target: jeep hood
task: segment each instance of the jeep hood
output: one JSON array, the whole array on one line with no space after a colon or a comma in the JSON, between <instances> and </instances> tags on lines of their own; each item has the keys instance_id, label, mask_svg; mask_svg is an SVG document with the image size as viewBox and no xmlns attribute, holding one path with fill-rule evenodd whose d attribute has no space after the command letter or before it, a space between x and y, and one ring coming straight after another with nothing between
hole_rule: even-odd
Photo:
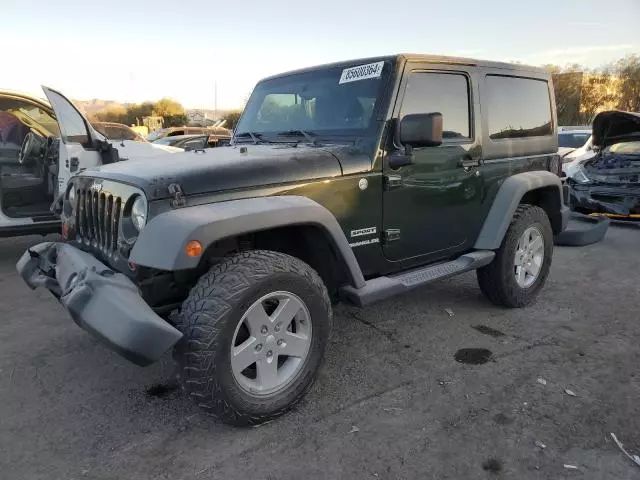
<instances>
[{"instance_id":1,"label":"jeep hood","mask_svg":"<svg viewBox=\"0 0 640 480\"><path fill-rule=\"evenodd\" d=\"M606 111L598 114L593 121L593 145L602 148L621 142L626 141L640 140L640 113L636 113L620 111Z\"/></svg>"},{"instance_id":2,"label":"jeep hood","mask_svg":"<svg viewBox=\"0 0 640 480\"><path fill-rule=\"evenodd\" d=\"M117 149L120 160L129 160L139 158L145 158L154 157L171 153L184 152L184 149L171 146L154 144L149 142L142 142L130 140L114 140L107 138L107 142Z\"/></svg>"},{"instance_id":3,"label":"jeep hood","mask_svg":"<svg viewBox=\"0 0 640 480\"><path fill-rule=\"evenodd\" d=\"M335 177L343 174L340 163L335 155L323 147L283 144L281 145L239 145L155 156L149 159L143 158L101 166L86 170L79 175L101 178L135 185L143 189L150 200L154 200L169 197L168 186L173 183L179 184L186 196L222 191Z\"/></svg>"}]
</instances>

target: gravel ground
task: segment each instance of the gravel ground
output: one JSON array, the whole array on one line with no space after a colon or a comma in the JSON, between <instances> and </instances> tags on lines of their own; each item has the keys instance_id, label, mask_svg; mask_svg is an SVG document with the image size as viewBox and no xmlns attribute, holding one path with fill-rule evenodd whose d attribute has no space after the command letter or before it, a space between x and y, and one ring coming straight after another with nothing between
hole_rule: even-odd
<instances>
[{"instance_id":1,"label":"gravel ground","mask_svg":"<svg viewBox=\"0 0 640 480\"><path fill-rule=\"evenodd\" d=\"M623 456L608 435L613 431L629 450L640 454L640 384L636 375L640 354L640 325L637 302L640 297L640 231L611 226L603 243L581 248L556 248L550 279L536 304L524 310L508 310L495 307L482 298L473 274L466 274L362 310L339 306L327 360L312 391L294 412L259 428L239 429L218 424L199 412L175 385L171 356L150 367L140 369L107 350L74 325L61 306L45 291L31 292L16 275L14 264L27 246L41 240L35 237L0 240L0 477L4 479L342 479L481 479L485 478L544 479L582 478L623 480L640 478L640 468ZM454 355L462 348L487 348L493 355L487 363L474 365L456 362Z\"/></svg>"}]
</instances>

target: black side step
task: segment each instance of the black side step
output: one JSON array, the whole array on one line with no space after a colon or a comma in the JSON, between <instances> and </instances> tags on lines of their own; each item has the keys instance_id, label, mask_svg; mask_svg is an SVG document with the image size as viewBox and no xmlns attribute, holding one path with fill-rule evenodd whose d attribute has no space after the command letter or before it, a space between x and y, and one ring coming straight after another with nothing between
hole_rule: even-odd
<instances>
[{"instance_id":1,"label":"black side step","mask_svg":"<svg viewBox=\"0 0 640 480\"><path fill-rule=\"evenodd\" d=\"M379 277L367 281L364 287L358 289L348 285L341 288L340 293L346 299L359 306L364 306L393 296L407 291L411 289L437 280L446 278L488 265L493 259L495 255L495 251L476 251L465 254L454 260L444 263L423 267L396 275Z\"/></svg>"}]
</instances>

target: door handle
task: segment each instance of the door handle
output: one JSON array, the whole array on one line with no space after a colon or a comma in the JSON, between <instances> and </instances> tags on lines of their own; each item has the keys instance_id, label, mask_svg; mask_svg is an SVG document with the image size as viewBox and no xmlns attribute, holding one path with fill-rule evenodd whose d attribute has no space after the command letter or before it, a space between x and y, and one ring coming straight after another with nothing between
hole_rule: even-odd
<instances>
[{"instance_id":1,"label":"door handle","mask_svg":"<svg viewBox=\"0 0 640 480\"><path fill-rule=\"evenodd\" d=\"M478 167L482 165L482 159L479 157L472 157L468 155L466 155L459 161L458 166L467 169L474 167Z\"/></svg>"}]
</instances>

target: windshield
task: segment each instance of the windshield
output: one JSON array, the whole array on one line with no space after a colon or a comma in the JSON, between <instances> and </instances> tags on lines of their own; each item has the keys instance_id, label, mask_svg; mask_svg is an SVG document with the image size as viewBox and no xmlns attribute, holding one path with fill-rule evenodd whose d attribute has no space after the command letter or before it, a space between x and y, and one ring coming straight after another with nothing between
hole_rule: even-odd
<instances>
[{"instance_id":1,"label":"windshield","mask_svg":"<svg viewBox=\"0 0 640 480\"><path fill-rule=\"evenodd\" d=\"M44 110L39 107L35 106L27 106L19 108L20 113L21 112L37 123L43 126L46 130L50 132L55 136L59 136L60 134L58 125L55 119L48 113Z\"/></svg>"},{"instance_id":2,"label":"windshield","mask_svg":"<svg viewBox=\"0 0 640 480\"><path fill-rule=\"evenodd\" d=\"M581 148L587 141L591 135L591 133L571 132L563 132L558 134L559 147L576 148Z\"/></svg>"},{"instance_id":3,"label":"windshield","mask_svg":"<svg viewBox=\"0 0 640 480\"><path fill-rule=\"evenodd\" d=\"M383 87L390 70L390 64L385 62L377 62L365 65L342 66L322 69L270 79L262 82L257 85L236 128L236 136L251 133L267 137L289 132L304 132L310 134L329 136L362 136L370 133L376 124L374 112L380 109Z\"/></svg>"}]
</instances>

